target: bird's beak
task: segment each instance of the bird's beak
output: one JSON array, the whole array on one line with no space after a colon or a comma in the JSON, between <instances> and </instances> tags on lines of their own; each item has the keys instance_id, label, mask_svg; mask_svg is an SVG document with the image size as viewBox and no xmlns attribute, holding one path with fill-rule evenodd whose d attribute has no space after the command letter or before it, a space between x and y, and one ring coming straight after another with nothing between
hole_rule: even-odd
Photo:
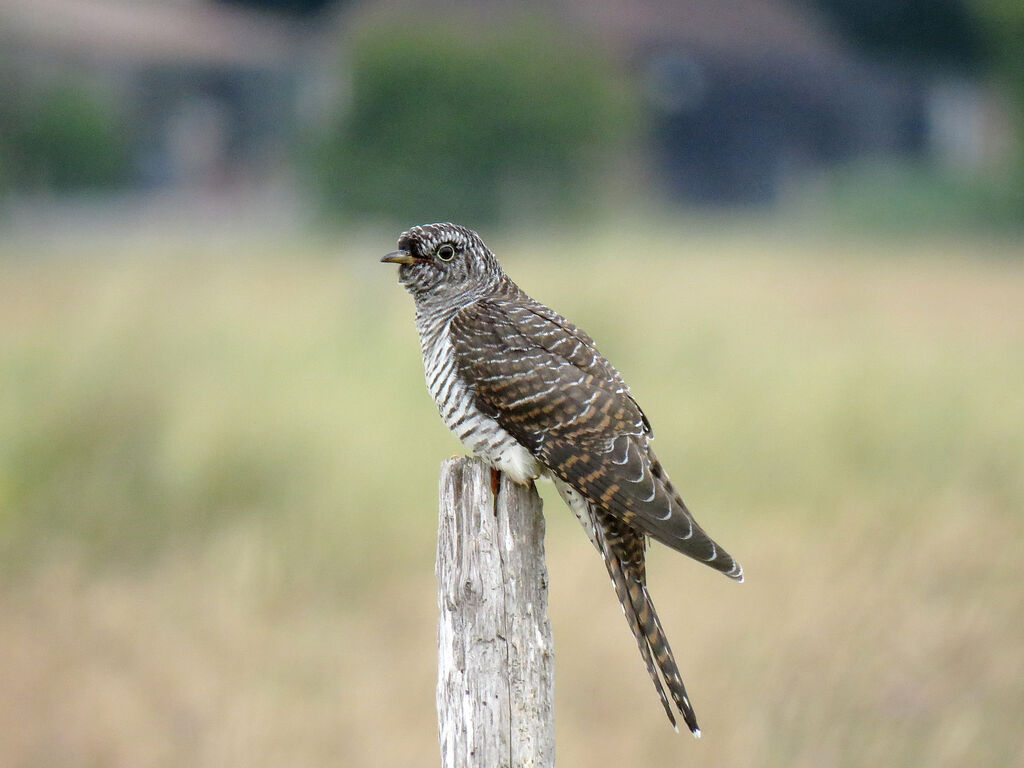
<instances>
[{"instance_id":1,"label":"bird's beak","mask_svg":"<svg viewBox=\"0 0 1024 768\"><path fill-rule=\"evenodd\" d=\"M382 263L391 263L405 265L413 264L421 261L425 261L425 259L419 258L406 251L397 251L384 256L381 260Z\"/></svg>"}]
</instances>

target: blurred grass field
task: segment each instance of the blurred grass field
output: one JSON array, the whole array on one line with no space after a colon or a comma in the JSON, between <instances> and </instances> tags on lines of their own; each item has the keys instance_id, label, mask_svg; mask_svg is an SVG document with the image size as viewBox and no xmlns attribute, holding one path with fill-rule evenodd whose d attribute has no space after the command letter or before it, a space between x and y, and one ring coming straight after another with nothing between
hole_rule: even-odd
<instances>
[{"instance_id":1,"label":"blurred grass field","mask_svg":"<svg viewBox=\"0 0 1024 768\"><path fill-rule=\"evenodd\" d=\"M425 766L438 764L433 693L436 648L433 561L438 463L461 448L444 429L425 390L410 300L378 257L392 248L393 232L292 243L188 237L0 244L0 766ZM666 722L596 554L549 486L544 488L556 653L556 722L560 765L911 766L1024 766L1024 243L973 236L862 236L663 223L645 229L485 236L521 286L586 328L626 377L654 425L658 452L702 524L743 562L748 578L742 587L663 548L651 550L650 585L705 731L701 742L674 733Z\"/></svg>"}]
</instances>

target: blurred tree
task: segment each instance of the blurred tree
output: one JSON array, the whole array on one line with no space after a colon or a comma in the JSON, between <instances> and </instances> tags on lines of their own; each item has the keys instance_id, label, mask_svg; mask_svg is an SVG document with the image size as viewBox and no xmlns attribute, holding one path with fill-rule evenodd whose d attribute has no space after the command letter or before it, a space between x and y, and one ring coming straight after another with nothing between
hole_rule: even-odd
<instances>
[{"instance_id":1,"label":"blurred tree","mask_svg":"<svg viewBox=\"0 0 1024 768\"><path fill-rule=\"evenodd\" d=\"M995 76L1004 86L1012 101L1013 114L1017 152L1016 163L1013 173L1011 198L1015 213L1024 219L1024 3L1020 0L971 0L972 6L990 43L991 53L990 57Z\"/></svg>"},{"instance_id":2,"label":"blurred tree","mask_svg":"<svg viewBox=\"0 0 1024 768\"><path fill-rule=\"evenodd\" d=\"M17 186L38 191L77 191L115 186L128 173L129 151L126 125L115 110L94 90L84 85L62 85L38 93L27 99L12 121L8 143L11 174Z\"/></svg>"},{"instance_id":3,"label":"blurred tree","mask_svg":"<svg viewBox=\"0 0 1024 768\"><path fill-rule=\"evenodd\" d=\"M443 24L397 28L375 23L354 39L349 63L353 100L329 120L312 167L327 204L336 210L387 215L407 220L455 219L477 223L496 220L503 210L522 204L536 212L557 215L587 201L585 181L611 143L623 135L629 112L606 64L595 55L571 44L555 31L515 25L480 27L471 31Z\"/></svg>"},{"instance_id":4,"label":"blurred tree","mask_svg":"<svg viewBox=\"0 0 1024 768\"><path fill-rule=\"evenodd\" d=\"M20 132L21 117L24 113L23 100L25 89L22 78L18 76L18 71L11 63L9 52L0 52L0 194L12 186L17 137Z\"/></svg>"},{"instance_id":5,"label":"blurred tree","mask_svg":"<svg viewBox=\"0 0 1024 768\"><path fill-rule=\"evenodd\" d=\"M963 0L810 0L818 7L827 13L843 31L865 49L875 55L901 58L959 68L972 68L980 62L984 47L979 28L972 16L971 9ZM1005 0L1018 5L1020 0Z\"/></svg>"},{"instance_id":6,"label":"blurred tree","mask_svg":"<svg viewBox=\"0 0 1024 768\"><path fill-rule=\"evenodd\" d=\"M972 6L991 45L991 60L997 75L1007 87L1021 112L1019 116L1024 122L1024 3L1019 0L972 0Z\"/></svg>"}]
</instances>

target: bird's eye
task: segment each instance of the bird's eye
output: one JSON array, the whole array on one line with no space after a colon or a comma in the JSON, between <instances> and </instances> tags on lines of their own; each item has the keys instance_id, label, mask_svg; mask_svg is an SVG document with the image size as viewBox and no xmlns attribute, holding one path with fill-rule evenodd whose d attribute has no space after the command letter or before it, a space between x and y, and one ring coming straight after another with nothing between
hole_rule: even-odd
<instances>
[{"instance_id":1,"label":"bird's eye","mask_svg":"<svg viewBox=\"0 0 1024 768\"><path fill-rule=\"evenodd\" d=\"M443 244L437 249L436 254L439 259L446 262L452 260L455 255L455 248L450 244Z\"/></svg>"}]
</instances>

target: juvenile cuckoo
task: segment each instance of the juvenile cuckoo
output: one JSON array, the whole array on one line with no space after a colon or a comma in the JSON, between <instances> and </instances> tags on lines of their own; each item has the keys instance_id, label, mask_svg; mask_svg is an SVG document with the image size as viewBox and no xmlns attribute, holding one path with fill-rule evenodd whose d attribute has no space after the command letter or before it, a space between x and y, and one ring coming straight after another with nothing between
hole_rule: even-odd
<instances>
[{"instance_id":1,"label":"juvenile cuckoo","mask_svg":"<svg viewBox=\"0 0 1024 768\"><path fill-rule=\"evenodd\" d=\"M669 694L694 736L701 733L672 652L646 586L645 551L648 536L741 582L742 566L708 536L689 511L651 448L652 427L616 369L599 353L590 337L557 313L527 296L506 274L476 232L449 222L413 227L399 236L398 250L381 260L399 265L399 282L413 295L428 388L446 425L472 452L521 485L543 475L550 477L602 556L632 633L670 721L676 725Z\"/></svg>"}]
</instances>

